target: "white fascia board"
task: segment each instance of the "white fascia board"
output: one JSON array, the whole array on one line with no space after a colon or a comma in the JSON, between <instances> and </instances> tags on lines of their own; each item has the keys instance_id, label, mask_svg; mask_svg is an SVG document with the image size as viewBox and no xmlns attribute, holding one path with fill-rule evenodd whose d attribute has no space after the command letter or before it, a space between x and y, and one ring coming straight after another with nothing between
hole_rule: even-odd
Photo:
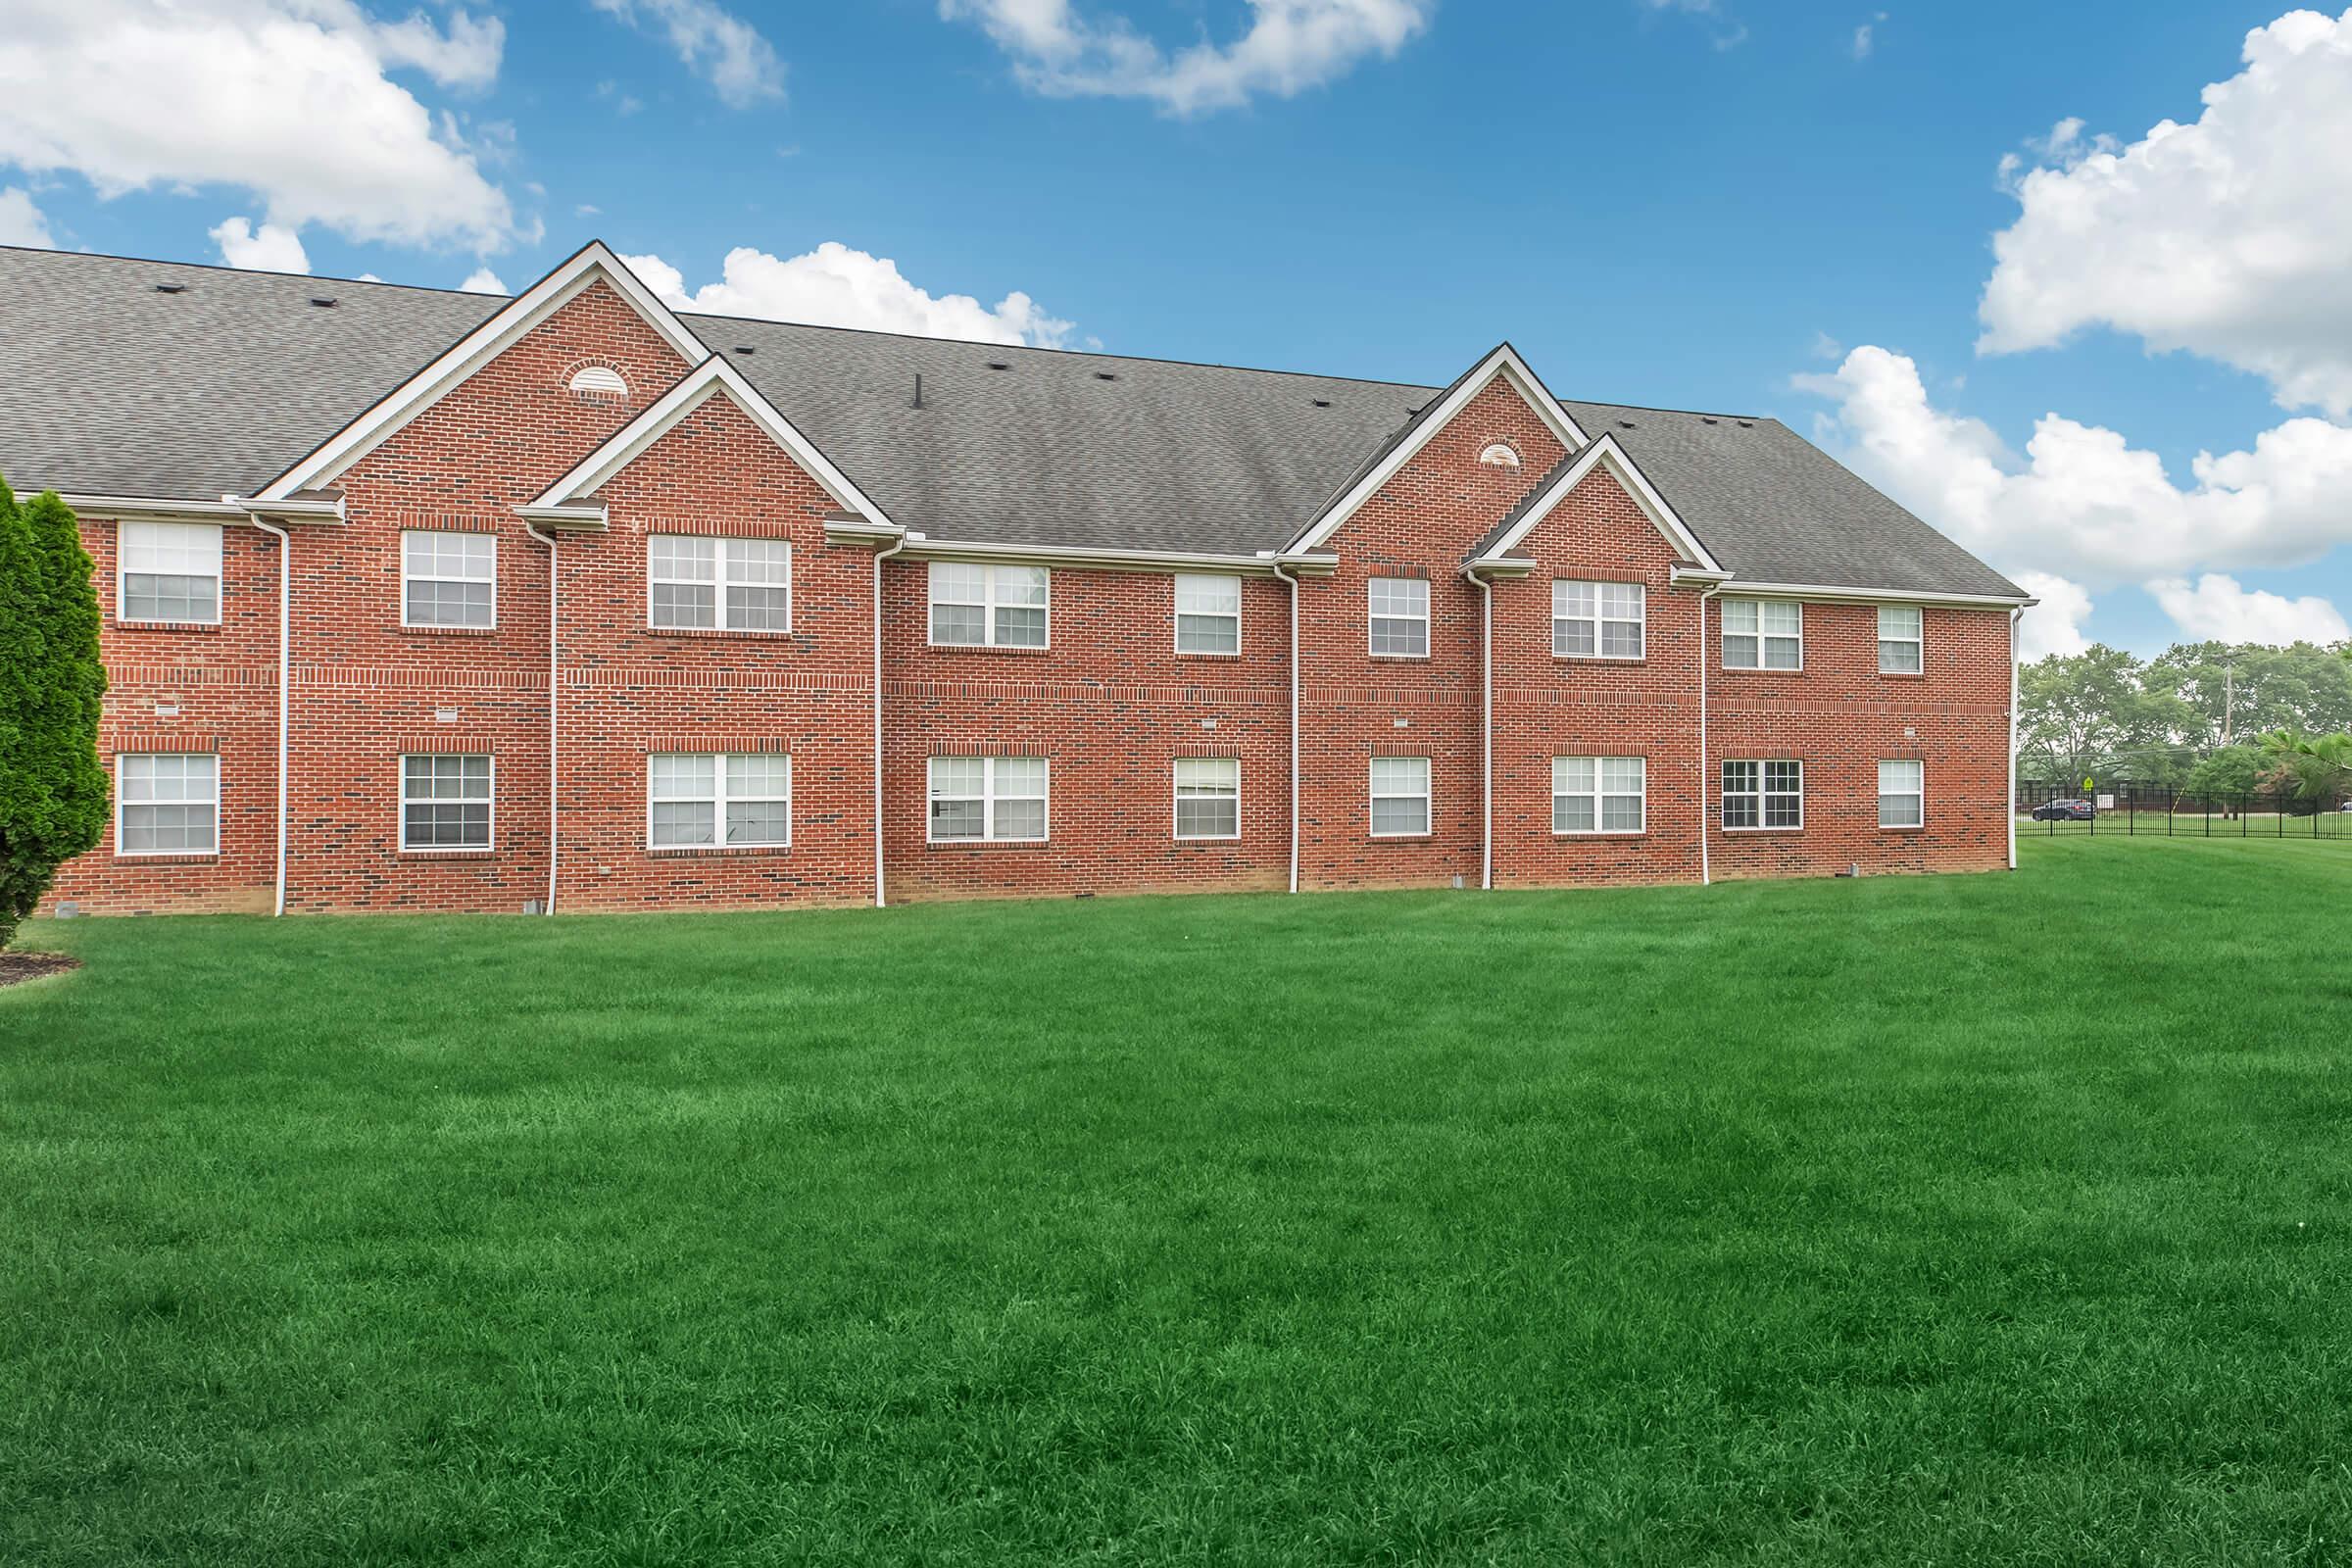
<instances>
[{"instance_id":1,"label":"white fascia board","mask_svg":"<svg viewBox=\"0 0 2352 1568\"><path fill-rule=\"evenodd\" d=\"M60 500L78 516L93 516L100 520L176 521L214 522L242 520L249 514L247 507L230 501L61 493ZM21 499L39 495L38 489L20 492Z\"/></svg>"},{"instance_id":2,"label":"white fascia board","mask_svg":"<svg viewBox=\"0 0 2352 1568\"><path fill-rule=\"evenodd\" d=\"M528 505L534 508L550 508L590 496L710 398L723 393L759 425L844 509L894 527L892 520L722 356L711 353L666 392Z\"/></svg>"},{"instance_id":3,"label":"white fascia board","mask_svg":"<svg viewBox=\"0 0 2352 1568\"><path fill-rule=\"evenodd\" d=\"M1710 574L1724 571L1720 565L1608 431L1598 437L1539 495L1513 529L1482 554L1474 564L1488 564L1510 553L1596 466L1605 466L1666 539L1690 564Z\"/></svg>"},{"instance_id":4,"label":"white fascia board","mask_svg":"<svg viewBox=\"0 0 2352 1568\"><path fill-rule=\"evenodd\" d=\"M1585 447L1589 438L1564 407L1551 395L1510 344L1497 347L1434 409L1421 421L1418 429L1347 492L1319 521L1286 547L1285 555L1308 552L1320 546L1426 446L1430 440L1498 376L1505 378L1538 415L1564 448L1572 451Z\"/></svg>"},{"instance_id":5,"label":"white fascia board","mask_svg":"<svg viewBox=\"0 0 2352 1568\"><path fill-rule=\"evenodd\" d=\"M1063 567L1093 567L1115 570L1206 571L1234 574L1274 575L1277 562L1291 559L1265 555L1244 555L1034 545L930 539L918 534L909 534L900 559L991 562L997 561Z\"/></svg>"},{"instance_id":6,"label":"white fascia board","mask_svg":"<svg viewBox=\"0 0 2352 1568\"><path fill-rule=\"evenodd\" d=\"M302 489L319 487L336 477L460 384L481 367L600 279L614 288L688 365L706 357L710 350L600 241L594 241L513 300L434 361L384 397L262 490L257 500L279 501Z\"/></svg>"},{"instance_id":7,"label":"white fascia board","mask_svg":"<svg viewBox=\"0 0 2352 1568\"><path fill-rule=\"evenodd\" d=\"M1822 603L1891 604L1984 610L2011 610L2031 607L2040 602L2034 597L1968 594L1833 585L1752 582L1736 577L1722 585L1724 597L1788 599Z\"/></svg>"}]
</instances>

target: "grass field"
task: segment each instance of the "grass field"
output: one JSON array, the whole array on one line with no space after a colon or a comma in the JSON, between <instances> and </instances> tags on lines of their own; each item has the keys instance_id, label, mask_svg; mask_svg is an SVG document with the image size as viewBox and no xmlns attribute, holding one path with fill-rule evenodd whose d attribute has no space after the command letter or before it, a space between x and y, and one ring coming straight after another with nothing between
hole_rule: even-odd
<instances>
[{"instance_id":1,"label":"grass field","mask_svg":"<svg viewBox=\"0 0 2352 1568\"><path fill-rule=\"evenodd\" d=\"M1315 1562L2295 1563L2352 1561L2352 844L2028 838L2017 875L1574 893L1103 901L768 916L86 921L27 929L86 967L0 994L0 1563L42 1564Z\"/></svg>"}]
</instances>

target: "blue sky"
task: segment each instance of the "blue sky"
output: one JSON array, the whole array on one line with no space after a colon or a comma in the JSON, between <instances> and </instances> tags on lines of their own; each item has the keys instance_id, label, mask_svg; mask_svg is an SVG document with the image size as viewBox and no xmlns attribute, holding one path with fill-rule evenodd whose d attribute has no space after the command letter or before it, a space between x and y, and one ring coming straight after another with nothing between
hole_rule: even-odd
<instances>
[{"instance_id":1,"label":"blue sky","mask_svg":"<svg viewBox=\"0 0 2352 1568\"><path fill-rule=\"evenodd\" d=\"M2266 69L2242 59L2248 33L2283 16L2274 4L1766 4L1761 0L1592 0L1526 6L1421 0L1260 0L1257 5L898 0L788 8L680 0L364 8L349 0L193 0L168 26L128 0L24 0L34 44L17 70L42 73L42 39L89 90L1 75L0 236L115 253L270 265L454 287L483 269L518 288L590 236L667 265L681 294L713 284L739 247L774 259L702 304L1147 354L1441 383L1507 336L1563 396L1777 414L2007 570L2075 585L2041 631L2051 648L2090 636L2149 651L2181 634L2338 635L2351 584L2352 434L2341 443L2352 336L2344 320L2264 321L2265 300L2352 292L2352 247L2308 209L2347 190L2352 156L2304 158L2352 108L2352 22L2311 16ZM2250 71L2259 105L2204 128L2258 180L2291 164L2241 223L2141 141L2159 121L2198 122L2201 90ZM2195 497L2191 464L2288 425L2318 493L2282 503L2277 453L2223 496ZM2280 255L2212 284L2230 298L2182 305L2167 287L2183 266L2278 217ZM2022 256L2004 282L2006 352L1979 348L1996 235L2016 227ZM267 72L303 104L276 123L234 92L240 72ZM2045 469L2026 449L2047 414L2095 432ZM2161 461L2174 497L2112 469L2123 445ZM170 124L67 104L147 98ZM831 244L816 290L790 264Z\"/></svg>"}]
</instances>

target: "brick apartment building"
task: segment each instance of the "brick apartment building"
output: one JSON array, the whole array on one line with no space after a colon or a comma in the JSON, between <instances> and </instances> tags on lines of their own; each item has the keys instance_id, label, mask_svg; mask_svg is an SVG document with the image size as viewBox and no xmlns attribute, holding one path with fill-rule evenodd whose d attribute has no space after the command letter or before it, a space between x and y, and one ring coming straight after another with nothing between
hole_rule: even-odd
<instances>
[{"instance_id":1,"label":"brick apartment building","mask_svg":"<svg viewBox=\"0 0 2352 1568\"><path fill-rule=\"evenodd\" d=\"M2015 614L2029 597L1774 420L1557 401L1506 344L1442 389L673 314L596 244L513 299L108 258L0 249L0 473L70 498L97 565L111 688L102 736L119 801L106 842L63 870L50 904L81 912L629 909L1150 891L1553 885L1991 868L2006 864Z\"/></svg>"}]
</instances>

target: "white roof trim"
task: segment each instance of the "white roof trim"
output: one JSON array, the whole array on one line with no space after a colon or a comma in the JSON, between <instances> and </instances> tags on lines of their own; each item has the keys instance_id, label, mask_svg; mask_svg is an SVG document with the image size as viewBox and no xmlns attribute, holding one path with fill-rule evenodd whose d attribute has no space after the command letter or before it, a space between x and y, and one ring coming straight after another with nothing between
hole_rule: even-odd
<instances>
[{"instance_id":1,"label":"white roof trim","mask_svg":"<svg viewBox=\"0 0 2352 1568\"><path fill-rule=\"evenodd\" d=\"M1504 343L1491 353L1423 417L1415 431L1355 483L1321 518L1286 548L1291 554L1317 549L1427 445L1431 439L1498 376L1507 379L1567 450L1584 448L1589 438L1564 407L1550 394L1510 344Z\"/></svg>"},{"instance_id":2,"label":"white roof trim","mask_svg":"<svg viewBox=\"0 0 2352 1568\"><path fill-rule=\"evenodd\" d=\"M710 398L723 392L802 466L842 508L895 528L895 522L806 437L721 355L711 354L620 430L588 455L581 463L527 505L534 509L554 508L593 494Z\"/></svg>"},{"instance_id":3,"label":"white roof trim","mask_svg":"<svg viewBox=\"0 0 2352 1568\"><path fill-rule=\"evenodd\" d=\"M920 561L1005 561L1054 566L1259 575L1274 575L1277 558L1268 554L1226 554L1101 547L1076 547L933 539L910 534L900 558Z\"/></svg>"},{"instance_id":4,"label":"white roof trim","mask_svg":"<svg viewBox=\"0 0 2352 1568\"><path fill-rule=\"evenodd\" d=\"M512 301L426 367L401 384L259 492L254 500L282 500L297 491L327 484L460 384L482 366L600 279L619 293L689 365L703 359L710 351L600 240L591 243Z\"/></svg>"},{"instance_id":5,"label":"white roof trim","mask_svg":"<svg viewBox=\"0 0 2352 1568\"><path fill-rule=\"evenodd\" d=\"M1605 466L1687 562L1711 573L1724 570L1610 433L1606 431L1550 481L1509 532L1483 552L1474 564L1492 563L1519 545L1595 466Z\"/></svg>"}]
</instances>

